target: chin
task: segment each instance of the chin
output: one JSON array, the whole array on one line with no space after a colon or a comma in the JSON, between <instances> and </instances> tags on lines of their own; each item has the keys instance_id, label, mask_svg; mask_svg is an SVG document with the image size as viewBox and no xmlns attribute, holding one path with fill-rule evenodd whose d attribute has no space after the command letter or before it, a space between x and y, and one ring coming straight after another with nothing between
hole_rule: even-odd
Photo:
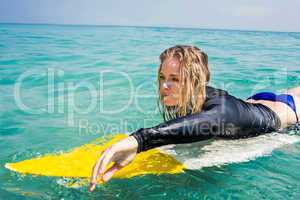
<instances>
[{"instance_id":1,"label":"chin","mask_svg":"<svg viewBox=\"0 0 300 200\"><path fill-rule=\"evenodd\" d=\"M177 105L177 101L176 100L169 97L164 97L163 102L164 105L167 106L176 106Z\"/></svg>"}]
</instances>

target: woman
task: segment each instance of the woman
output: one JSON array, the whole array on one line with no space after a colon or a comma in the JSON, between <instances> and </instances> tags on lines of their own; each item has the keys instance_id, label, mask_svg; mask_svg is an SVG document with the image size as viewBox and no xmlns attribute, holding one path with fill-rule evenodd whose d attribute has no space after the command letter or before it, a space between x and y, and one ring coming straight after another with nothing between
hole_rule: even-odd
<instances>
[{"instance_id":1,"label":"woman","mask_svg":"<svg viewBox=\"0 0 300 200\"><path fill-rule=\"evenodd\" d=\"M97 177L101 174L103 181L108 181L116 171L129 164L135 157L137 153L168 144L186 143L209 139L213 137L236 138L248 137L279 130L298 122L298 114L296 108L300 106L300 87L289 90L285 94L277 95L270 93L259 93L250 97L245 101L230 95L226 91L207 86L210 79L210 74L208 66L208 58L206 54L197 47L178 45L165 50L160 56L160 64L158 72L159 94L159 100L161 109L165 122L154 127L148 128L142 128L133 133L127 138L120 141L105 150L95 165L91 179L90 191L94 190ZM115 164L105 172L106 167L112 162Z\"/></svg>"}]
</instances>

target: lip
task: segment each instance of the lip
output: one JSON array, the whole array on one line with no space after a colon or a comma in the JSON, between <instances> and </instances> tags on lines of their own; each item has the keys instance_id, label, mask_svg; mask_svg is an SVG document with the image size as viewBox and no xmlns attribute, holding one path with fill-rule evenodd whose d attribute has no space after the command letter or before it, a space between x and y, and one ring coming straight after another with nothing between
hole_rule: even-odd
<instances>
[{"instance_id":1,"label":"lip","mask_svg":"<svg viewBox=\"0 0 300 200\"><path fill-rule=\"evenodd\" d=\"M171 94L169 93L164 93L161 95L165 96L169 96Z\"/></svg>"}]
</instances>

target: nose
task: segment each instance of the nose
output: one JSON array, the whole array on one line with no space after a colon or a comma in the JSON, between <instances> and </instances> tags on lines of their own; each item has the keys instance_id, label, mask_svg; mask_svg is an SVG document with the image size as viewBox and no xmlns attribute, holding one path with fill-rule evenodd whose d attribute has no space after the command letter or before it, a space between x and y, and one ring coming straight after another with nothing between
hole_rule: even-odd
<instances>
[{"instance_id":1,"label":"nose","mask_svg":"<svg viewBox=\"0 0 300 200\"><path fill-rule=\"evenodd\" d=\"M169 87L167 83L168 82L163 82L162 86L163 86L164 89L169 89Z\"/></svg>"}]
</instances>

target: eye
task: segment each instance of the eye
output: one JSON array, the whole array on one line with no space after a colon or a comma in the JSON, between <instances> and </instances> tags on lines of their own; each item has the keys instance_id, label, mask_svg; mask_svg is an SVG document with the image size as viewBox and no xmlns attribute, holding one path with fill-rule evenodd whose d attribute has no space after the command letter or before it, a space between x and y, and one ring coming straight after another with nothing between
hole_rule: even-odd
<instances>
[{"instance_id":1,"label":"eye","mask_svg":"<svg viewBox=\"0 0 300 200\"><path fill-rule=\"evenodd\" d=\"M163 75L161 75L160 74L159 79L164 80L165 79Z\"/></svg>"},{"instance_id":2,"label":"eye","mask_svg":"<svg viewBox=\"0 0 300 200\"><path fill-rule=\"evenodd\" d=\"M172 77L172 81L177 82L179 82L179 79L174 77L173 79Z\"/></svg>"}]
</instances>

